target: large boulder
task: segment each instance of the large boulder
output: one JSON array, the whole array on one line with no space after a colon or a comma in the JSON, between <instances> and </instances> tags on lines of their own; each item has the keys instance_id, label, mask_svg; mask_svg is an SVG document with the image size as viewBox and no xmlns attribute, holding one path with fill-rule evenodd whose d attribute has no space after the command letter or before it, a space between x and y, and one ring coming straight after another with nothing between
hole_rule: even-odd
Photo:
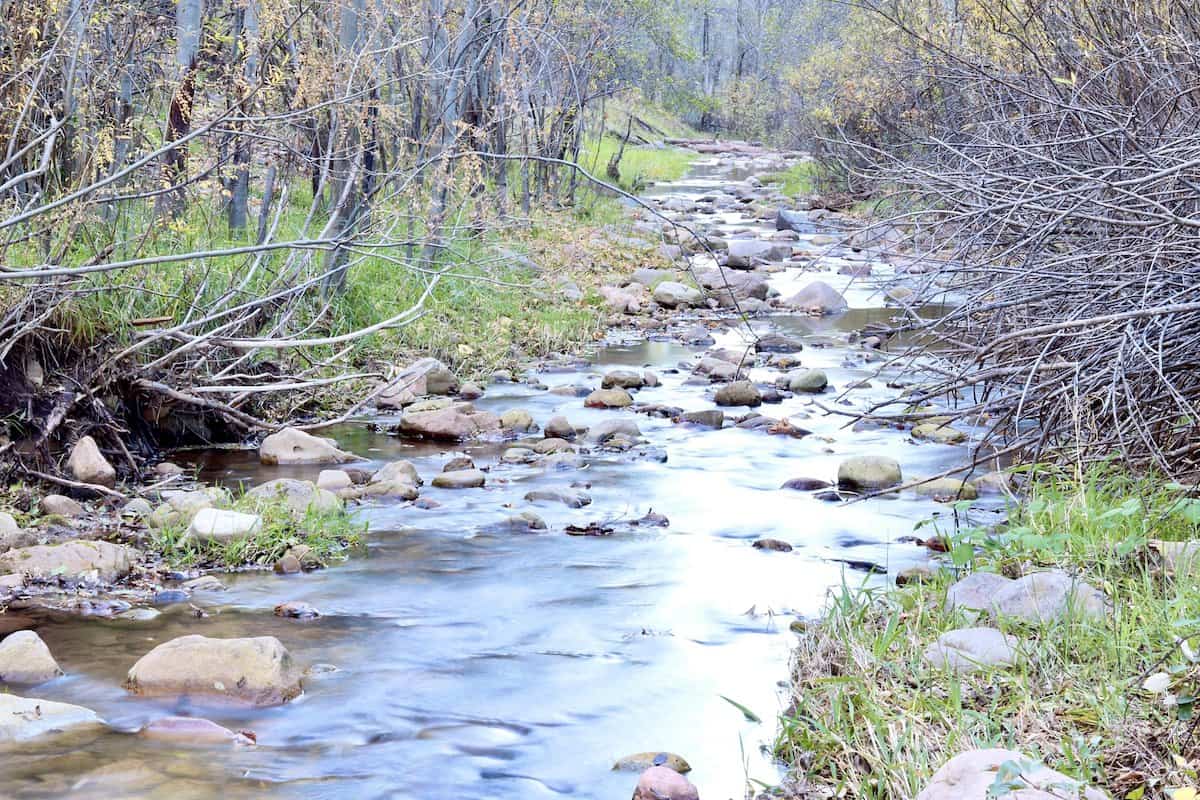
<instances>
[{"instance_id":1,"label":"large boulder","mask_svg":"<svg viewBox=\"0 0 1200 800\"><path fill-rule=\"evenodd\" d=\"M296 520L302 519L311 511L319 513L330 513L343 509L342 501L332 492L318 488L313 482L287 478L280 478L263 483L247 492L246 497L261 502L283 502Z\"/></svg>"},{"instance_id":2,"label":"large boulder","mask_svg":"<svg viewBox=\"0 0 1200 800\"><path fill-rule=\"evenodd\" d=\"M841 313L848 309L848 305L842 294L823 281L814 281L785 301L786 305L792 308L806 313L822 315Z\"/></svg>"},{"instance_id":3,"label":"large boulder","mask_svg":"<svg viewBox=\"0 0 1200 800\"><path fill-rule=\"evenodd\" d=\"M841 488L859 491L873 491L889 488L902 483L902 475L899 463L894 459L882 456L858 456L847 459L838 466L838 484Z\"/></svg>"},{"instance_id":4,"label":"large boulder","mask_svg":"<svg viewBox=\"0 0 1200 800\"><path fill-rule=\"evenodd\" d=\"M289 427L268 436L261 443L259 452L262 463L270 465L319 464L335 464L361 460L356 455L340 450L335 440L324 437L317 437L303 431Z\"/></svg>"},{"instance_id":5,"label":"large boulder","mask_svg":"<svg viewBox=\"0 0 1200 800\"><path fill-rule=\"evenodd\" d=\"M703 303L704 295L699 290L674 281L664 281L656 286L653 291L653 298L658 304L668 308L698 306Z\"/></svg>"},{"instance_id":6,"label":"large boulder","mask_svg":"<svg viewBox=\"0 0 1200 800\"><path fill-rule=\"evenodd\" d=\"M100 451L94 439L90 436L83 436L75 444L68 459L67 468L77 481L111 487L115 485L116 475L115 469L105 458Z\"/></svg>"},{"instance_id":7,"label":"large boulder","mask_svg":"<svg viewBox=\"0 0 1200 800\"><path fill-rule=\"evenodd\" d=\"M408 367L389 383L387 387L376 396L376 406L384 408L398 408L411 404L424 395L446 395L456 393L460 387L459 379L439 360L432 358L423 358Z\"/></svg>"},{"instance_id":8,"label":"large boulder","mask_svg":"<svg viewBox=\"0 0 1200 800\"><path fill-rule=\"evenodd\" d=\"M188 537L203 542L226 542L253 537L262 530L262 518L256 514L248 514L230 510L206 508L199 511L193 518L188 528Z\"/></svg>"},{"instance_id":9,"label":"large boulder","mask_svg":"<svg viewBox=\"0 0 1200 800\"><path fill-rule=\"evenodd\" d=\"M60 577L67 580L93 576L102 581L114 581L128 574L139 554L134 548L102 541L82 540L73 540L53 545L39 545L14 549L0 555L0 574L12 573L27 574L39 578Z\"/></svg>"},{"instance_id":10,"label":"large boulder","mask_svg":"<svg viewBox=\"0 0 1200 800\"><path fill-rule=\"evenodd\" d=\"M1068 797L1083 800L1107 800L1107 796L1101 792L1084 786L1078 781L1029 759L1019 752L1001 749L979 749L958 754L935 772L926 788L917 795L917 800L988 800L996 796L991 790L1004 764L1012 764L1019 772L1019 787L1002 795L1017 800L1061 800Z\"/></svg>"},{"instance_id":11,"label":"large boulder","mask_svg":"<svg viewBox=\"0 0 1200 800\"><path fill-rule=\"evenodd\" d=\"M719 387L715 395L715 401L718 406L759 406L762 402L762 395L758 388L750 381L735 381Z\"/></svg>"},{"instance_id":12,"label":"large boulder","mask_svg":"<svg viewBox=\"0 0 1200 800\"><path fill-rule=\"evenodd\" d=\"M220 639L188 634L161 644L139 659L129 671L125 685L131 692L144 696L203 695L235 700L259 706L276 705L289 701L302 693L301 672L282 643L274 637Z\"/></svg>"},{"instance_id":13,"label":"large boulder","mask_svg":"<svg viewBox=\"0 0 1200 800\"><path fill-rule=\"evenodd\" d=\"M22 630L10 634L0 642L0 683L36 684L51 680L63 674L44 641L32 630Z\"/></svg>"},{"instance_id":14,"label":"large boulder","mask_svg":"<svg viewBox=\"0 0 1200 800\"><path fill-rule=\"evenodd\" d=\"M498 432L501 427L500 418L489 412L478 410L470 403L460 403L443 408L426 411L406 413L400 422L399 432L405 435L441 441L463 441Z\"/></svg>"},{"instance_id":15,"label":"large boulder","mask_svg":"<svg viewBox=\"0 0 1200 800\"><path fill-rule=\"evenodd\" d=\"M13 743L26 741L50 734L58 735L93 728L99 730L104 724L94 711L80 706L35 698L28 698L6 693L0 695L0 743Z\"/></svg>"}]
</instances>

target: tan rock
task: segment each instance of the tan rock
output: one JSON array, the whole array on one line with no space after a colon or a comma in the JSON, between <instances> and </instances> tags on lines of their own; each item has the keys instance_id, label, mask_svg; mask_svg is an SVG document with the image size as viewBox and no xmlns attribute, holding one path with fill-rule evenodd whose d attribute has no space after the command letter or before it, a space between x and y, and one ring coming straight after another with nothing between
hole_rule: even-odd
<instances>
[{"instance_id":1,"label":"tan rock","mask_svg":"<svg viewBox=\"0 0 1200 800\"><path fill-rule=\"evenodd\" d=\"M0 573L19 573L41 578L58 577L69 579L94 575L104 581L113 581L128 574L139 554L133 548L102 541L72 540L61 544L51 545L40 545L14 549L0 555Z\"/></svg>"},{"instance_id":2,"label":"tan rock","mask_svg":"<svg viewBox=\"0 0 1200 800\"><path fill-rule=\"evenodd\" d=\"M261 706L285 703L302 693L301 672L282 643L273 637L221 639L189 634L160 644L140 659L129 671L125 685L133 693L144 696L195 695L217 696Z\"/></svg>"},{"instance_id":3,"label":"tan rock","mask_svg":"<svg viewBox=\"0 0 1200 800\"><path fill-rule=\"evenodd\" d=\"M0 683L36 684L51 680L63 674L49 649L37 633L30 630L22 630L10 634L0 642Z\"/></svg>"},{"instance_id":4,"label":"tan rock","mask_svg":"<svg viewBox=\"0 0 1200 800\"><path fill-rule=\"evenodd\" d=\"M115 486L116 474L115 469L105 458L100 451L94 439L90 436L84 436L75 443L67 462L68 469L75 479L82 482L110 487Z\"/></svg>"},{"instance_id":5,"label":"tan rock","mask_svg":"<svg viewBox=\"0 0 1200 800\"><path fill-rule=\"evenodd\" d=\"M317 464L337 464L360 460L356 455L340 450L335 440L324 437L317 437L300 430L288 427L268 436L262 442L259 453L262 463L272 465Z\"/></svg>"}]
</instances>

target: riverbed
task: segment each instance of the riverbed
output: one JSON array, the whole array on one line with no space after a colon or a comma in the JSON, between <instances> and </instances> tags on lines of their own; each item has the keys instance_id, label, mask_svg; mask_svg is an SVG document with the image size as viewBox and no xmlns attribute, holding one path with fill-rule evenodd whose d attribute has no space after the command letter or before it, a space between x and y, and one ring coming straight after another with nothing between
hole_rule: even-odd
<instances>
[{"instance_id":1,"label":"riverbed","mask_svg":"<svg viewBox=\"0 0 1200 800\"><path fill-rule=\"evenodd\" d=\"M437 509L384 501L359 507L369 531L361 552L328 569L289 577L252 571L219 576L226 590L198 593L149 620L76 620L45 624L37 630L68 674L37 689L37 696L95 708L113 730L81 740L22 745L0 766L0 795L16 797L435 798L627 798L637 774L611 770L614 760L639 751L671 751L692 763L690 777L706 800L744 797L748 786L773 785L781 775L767 753L786 694L792 621L817 617L830 588L884 581L929 554L907 540L918 523L948 507L912 493L846 504L779 487L792 477L834 479L839 461L858 454L889 455L902 463L906 478L938 473L963 460L963 447L915 441L899 427L854 426L817 405L852 410L895 395L876 353L851 340L851 333L901 312L886 302L883 289L896 277L891 265L875 259L870 278L838 275L837 264L876 257L836 245L842 237L816 224L793 244L823 255L786 263L769 280L786 297L817 277L842 290L852 310L831 318L782 313L728 321L713 331L718 347L753 349L754 333L780 332L803 340L802 364L825 370L833 388L820 395L797 395L759 410L811 432L799 438L729 425L717 431L623 410L595 410L549 386L597 387L604 372L619 367L651 370L661 384L637 391L636 401L693 410L713 408L713 386L688 380L705 346L684 346L668 332L616 331L584 361L548 365L522 382L492 384L476 406L495 411L524 407L539 425L560 414L582 427L619 415L636 421L646 444L627 452L592 452L577 471L499 463L503 443L451 448L407 441L384 432L397 415L366 416L324 432L374 466L409 458L427 482L453 454L465 452L489 473L482 490L422 489ZM309 673L302 698L277 708L257 709L131 697L120 687L128 668L156 644L193 632L209 636L277 636ZM153 742L131 735L149 720L167 714L192 714L256 734L256 746L197 748ZM286 477L316 478L318 467L265 467L252 451L220 451L193 456L202 479L230 484ZM753 173L749 158L717 157L700 162L687 180L653 190L653 197L692 201ZM775 226L731 211L712 218L713 230L769 237ZM546 488L583 490L593 502L581 508L524 501L527 491ZM547 522L547 531L515 534L503 521L522 510L533 510ZM305 601L322 612L313 620L279 619L271 610L282 601ZM611 536L569 536L565 527L606 523ZM766 536L788 542L792 552L755 549L751 543ZM629 525L652 511L669 519L669 526ZM756 365L750 377L768 385L780 371Z\"/></svg>"}]
</instances>

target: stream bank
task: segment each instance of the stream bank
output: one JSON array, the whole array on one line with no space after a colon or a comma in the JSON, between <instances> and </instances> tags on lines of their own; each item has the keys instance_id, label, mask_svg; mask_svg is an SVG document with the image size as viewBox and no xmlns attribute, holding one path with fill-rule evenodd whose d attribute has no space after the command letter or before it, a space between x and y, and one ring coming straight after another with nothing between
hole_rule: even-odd
<instances>
[{"instance_id":1,"label":"stream bank","mask_svg":"<svg viewBox=\"0 0 1200 800\"><path fill-rule=\"evenodd\" d=\"M321 432L359 460L345 464L266 464L255 449L179 452L171 458L204 486L251 487L278 480L317 482L323 470L360 470L368 487L387 466L406 461L425 484L411 481L416 497L362 495L352 513L368 530L350 559L319 571L184 573L135 557L118 591L78 580L78 572L49 569L36 586L17 568L8 595L66 673L20 693L96 713L67 738L35 736L0 771L0 788L13 797L111 796L248 797L404 796L609 798L629 795L638 775L611 767L630 753L678 752L692 766L689 778L706 798L741 798L749 785L777 783L780 776L770 749L793 637L791 623L820 615L829 587L880 583L928 560L927 549L911 540L915 522L946 511L943 499L910 492L846 506L841 490L866 488L894 463L906 479L942 472L962 460L963 448L949 437L915 438L902 427L846 425L821 404L860 409L894 394L904 375L876 375L881 358L869 327L902 313L897 266L837 229L826 214L798 209L756 179L787 164L777 153L711 153L682 181L654 188L646 197L668 220L698 229L716 255L696 254L688 271L642 273L602 291L614 324L595 352L542 364L524 376L499 376L474 399L437 399L418 407L402 401ZM195 634L213 639L273 638L287 653L268 655L291 702L266 706L229 703L232 687L148 694L129 671L154 649ZM153 736L165 717L208 719L254 743ZM667 237L663 253L674 258L696 246L662 218L642 213L635 233ZM481 434L456 443L436 440L425 414L471 417ZM95 531L136 546L152 540L135 518L115 527L108 516ZM86 510L78 523L55 519L64 540L98 519ZM977 514L999 516L1004 500L993 494L977 503ZM847 474L846 463L872 467L864 477Z\"/></svg>"}]
</instances>

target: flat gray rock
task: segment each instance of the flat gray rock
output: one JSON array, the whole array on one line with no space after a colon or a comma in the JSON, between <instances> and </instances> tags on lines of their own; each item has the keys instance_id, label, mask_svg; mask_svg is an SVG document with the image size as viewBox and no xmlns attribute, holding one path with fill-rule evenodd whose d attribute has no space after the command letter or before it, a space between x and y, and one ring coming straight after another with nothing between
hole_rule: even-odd
<instances>
[{"instance_id":1,"label":"flat gray rock","mask_svg":"<svg viewBox=\"0 0 1200 800\"><path fill-rule=\"evenodd\" d=\"M1016 618L1029 623L1042 623L1070 617L1093 619L1105 616L1109 610L1108 598L1089 584L1059 570L1035 572L1014 581L993 573L974 573L952 585L947 592L946 607L948 611L960 608L982 610L994 615Z\"/></svg>"},{"instance_id":2,"label":"flat gray rock","mask_svg":"<svg viewBox=\"0 0 1200 800\"><path fill-rule=\"evenodd\" d=\"M924 653L925 659L935 667L961 673L967 673L989 668L998 668L1011 666L1018 660L1017 639L986 626L953 630L942 634Z\"/></svg>"}]
</instances>

